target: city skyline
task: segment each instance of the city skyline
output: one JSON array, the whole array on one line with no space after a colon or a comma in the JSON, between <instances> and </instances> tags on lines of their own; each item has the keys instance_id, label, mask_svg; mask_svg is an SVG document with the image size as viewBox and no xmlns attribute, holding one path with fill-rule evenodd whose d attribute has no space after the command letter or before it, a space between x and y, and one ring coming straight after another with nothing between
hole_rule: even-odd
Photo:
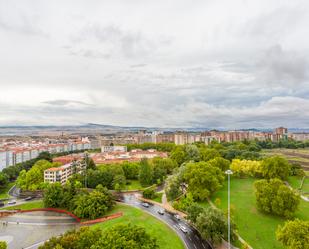
<instances>
[{"instance_id":1,"label":"city skyline","mask_svg":"<svg viewBox=\"0 0 309 249\"><path fill-rule=\"evenodd\" d=\"M1 96L0 101L0 126L11 125L68 125L94 123L128 126L163 127L218 127L226 129L267 128L282 126L286 127L309 128L309 76L308 71L309 38L307 26L309 19L309 2L301 0L291 2L265 1L248 2L242 1L196 1L193 6L192 1L156 1L145 3L141 1L96 1L91 5L85 1L29 1L25 2L0 0L0 38L1 42L0 73Z\"/></svg>"}]
</instances>

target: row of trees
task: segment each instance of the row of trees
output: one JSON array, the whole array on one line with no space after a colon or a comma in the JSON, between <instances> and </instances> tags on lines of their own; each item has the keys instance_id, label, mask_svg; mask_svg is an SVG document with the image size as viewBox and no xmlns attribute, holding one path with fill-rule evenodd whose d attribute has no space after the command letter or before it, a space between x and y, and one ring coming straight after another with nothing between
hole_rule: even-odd
<instances>
[{"instance_id":1,"label":"row of trees","mask_svg":"<svg viewBox=\"0 0 309 249\"><path fill-rule=\"evenodd\" d=\"M142 186L149 186L153 184L161 184L168 174L170 174L177 165L174 161L168 158L155 158L151 160L143 159L139 162L124 162L120 164L106 164L98 165L97 167L88 169L87 172L87 187L94 188L100 184L105 187L109 189L113 189L117 190L124 189L126 184L128 184L130 180L139 180ZM73 180L81 182L84 182L86 176L77 174L73 176Z\"/></svg>"},{"instance_id":2,"label":"row of trees","mask_svg":"<svg viewBox=\"0 0 309 249\"><path fill-rule=\"evenodd\" d=\"M62 208L68 210L72 212L76 215L81 218L87 218L94 219L102 216L115 205L114 201L111 195L108 190L101 185L98 185L95 190L90 192L86 190L79 189L80 186L75 186L77 185L69 180L64 187L59 183L50 184L45 188L43 201L45 207Z\"/></svg>"},{"instance_id":3,"label":"row of trees","mask_svg":"<svg viewBox=\"0 0 309 249\"><path fill-rule=\"evenodd\" d=\"M43 189L45 185L46 187L46 183L44 183L44 170L45 170L52 167L58 167L61 165L58 163L53 163L49 161L45 160L38 160L27 172L26 170L22 170L19 175L17 179L17 186L23 190L29 190L34 191L36 190Z\"/></svg>"},{"instance_id":4,"label":"row of trees","mask_svg":"<svg viewBox=\"0 0 309 249\"><path fill-rule=\"evenodd\" d=\"M78 230L72 230L67 232L62 235L57 237L53 237L38 248L40 249L111 249L109 248L118 249L158 249L159 247L156 239L149 235L144 228L135 225L127 224L120 224L103 231L100 228L92 229L89 227L83 227Z\"/></svg>"}]
</instances>

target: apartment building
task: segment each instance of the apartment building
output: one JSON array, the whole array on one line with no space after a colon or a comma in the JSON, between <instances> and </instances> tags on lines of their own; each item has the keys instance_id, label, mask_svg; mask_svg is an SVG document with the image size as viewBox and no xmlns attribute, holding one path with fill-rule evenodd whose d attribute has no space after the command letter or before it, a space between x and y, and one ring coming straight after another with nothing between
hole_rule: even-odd
<instances>
[{"instance_id":1,"label":"apartment building","mask_svg":"<svg viewBox=\"0 0 309 249\"><path fill-rule=\"evenodd\" d=\"M127 146L103 146L101 147L101 151L102 153L109 152L127 152Z\"/></svg>"},{"instance_id":2,"label":"apartment building","mask_svg":"<svg viewBox=\"0 0 309 249\"><path fill-rule=\"evenodd\" d=\"M63 165L64 166L50 168L44 171L44 182L53 183L60 182L63 186L69 178L75 173L82 173L85 169L85 164L84 164L80 161L73 161L73 162Z\"/></svg>"},{"instance_id":3,"label":"apartment building","mask_svg":"<svg viewBox=\"0 0 309 249\"><path fill-rule=\"evenodd\" d=\"M9 166L14 165L36 158L42 152L48 151L53 154L56 153L67 152L71 151L73 152L77 150L86 150L91 148L90 142L82 141L75 142L62 143L50 144L38 144L24 143L1 146L0 151L0 170L1 170Z\"/></svg>"}]
</instances>

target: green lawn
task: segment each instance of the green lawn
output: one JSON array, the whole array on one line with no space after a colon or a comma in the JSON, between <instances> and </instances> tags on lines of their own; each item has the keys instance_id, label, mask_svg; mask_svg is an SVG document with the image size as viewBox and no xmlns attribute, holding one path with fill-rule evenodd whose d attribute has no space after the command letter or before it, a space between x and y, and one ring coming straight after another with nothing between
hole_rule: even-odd
<instances>
[{"instance_id":1,"label":"green lawn","mask_svg":"<svg viewBox=\"0 0 309 249\"><path fill-rule=\"evenodd\" d=\"M102 223L97 224L91 227L99 227L104 230L109 228L117 224L125 224L129 223L137 225L145 228L147 232L156 238L161 249L183 249L185 248L182 242L175 232L171 229L164 223L150 215L137 208L132 207L122 204L117 204L116 207L108 214L119 212L123 212L124 214L122 217Z\"/></svg>"},{"instance_id":2,"label":"green lawn","mask_svg":"<svg viewBox=\"0 0 309 249\"><path fill-rule=\"evenodd\" d=\"M14 186L15 182L9 182L7 186L4 188L0 190L0 199L10 198L9 197L8 192L10 189L10 188Z\"/></svg>"},{"instance_id":3,"label":"green lawn","mask_svg":"<svg viewBox=\"0 0 309 249\"><path fill-rule=\"evenodd\" d=\"M256 179L248 178L250 179L245 179L231 178L231 203L234 207L234 220L237 226L239 234L243 238L255 249L283 249L282 245L276 241L275 232L279 224L283 224L285 220L282 218L261 213L256 209L253 183ZM227 209L227 182L225 182L224 187L212 197L212 201L214 202L216 198L220 198L221 202L220 208L226 211ZM309 219L309 203L302 200L298 210L295 215L295 216L302 219L307 220ZM210 204L202 203L203 207Z\"/></svg>"},{"instance_id":4,"label":"green lawn","mask_svg":"<svg viewBox=\"0 0 309 249\"><path fill-rule=\"evenodd\" d=\"M156 193L156 197L151 200L155 201L159 203L162 203L162 197L163 193L161 191L160 193Z\"/></svg>"},{"instance_id":5,"label":"green lawn","mask_svg":"<svg viewBox=\"0 0 309 249\"><path fill-rule=\"evenodd\" d=\"M44 201L32 201L30 202L29 200L29 202L22 204L14 206L7 207L3 208L0 209L3 210L11 210L18 209L25 210L37 208L42 208L44 207L43 202Z\"/></svg>"},{"instance_id":6,"label":"green lawn","mask_svg":"<svg viewBox=\"0 0 309 249\"><path fill-rule=\"evenodd\" d=\"M290 176L288 179L289 184L295 189L299 189L300 185L301 185L302 177L294 176ZM307 178L309 177L305 178L304 183L302 187L301 191L307 193L309 192L309 178Z\"/></svg>"},{"instance_id":7,"label":"green lawn","mask_svg":"<svg viewBox=\"0 0 309 249\"><path fill-rule=\"evenodd\" d=\"M129 182L131 183L127 185L126 186L124 190L130 191L131 190L142 190L143 188L138 180L130 180Z\"/></svg>"}]
</instances>

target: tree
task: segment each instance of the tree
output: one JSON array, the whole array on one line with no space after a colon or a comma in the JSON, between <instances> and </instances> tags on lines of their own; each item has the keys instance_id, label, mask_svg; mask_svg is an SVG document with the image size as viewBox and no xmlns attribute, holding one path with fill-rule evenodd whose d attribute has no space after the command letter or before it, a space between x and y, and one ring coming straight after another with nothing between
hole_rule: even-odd
<instances>
[{"instance_id":1,"label":"tree","mask_svg":"<svg viewBox=\"0 0 309 249\"><path fill-rule=\"evenodd\" d=\"M114 204L114 202L110 193L105 189L101 187L99 187L99 188L93 191L89 194L83 194L76 196L75 201L75 205L74 214L81 218L87 218L94 219L103 216Z\"/></svg>"},{"instance_id":2,"label":"tree","mask_svg":"<svg viewBox=\"0 0 309 249\"><path fill-rule=\"evenodd\" d=\"M121 249L125 248L130 249L158 249L159 247L155 238L153 238L148 234L144 228L135 225L127 224L121 224L113 227L104 232L102 237L100 238L98 242L91 246L90 249Z\"/></svg>"},{"instance_id":3,"label":"tree","mask_svg":"<svg viewBox=\"0 0 309 249\"><path fill-rule=\"evenodd\" d=\"M169 158L164 158L157 157L153 158L151 162L153 166L154 171L157 169L155 168L159 168L166 174L164 175L172 173L173 170L177 167L177 163L173 160Z\"/></svg>"},{"instance_id":4,"label":"tree","mask_svg":"<svg viewBox=\"0 0 309 249\"><path fill-rule=\"evenodd\" d=\"M197 146L192 144L187 144L189 145L185 145L186 161L192 161L196 162L200 161L200 152Z\"/></svg>"},{"instance_id":5,"label":"tree","mask_svg":"<svg viewBox=\"0 0 309 249\"><path fill-rule=\"evenodd\" d=\"M8 183L8 179L7 175L2 172L0 172L0 189L2 189L6 187Z\"/></svg>"},{"instance_id":6,"label":"tree","mask_svg":"<svg viewBox=\"0 0 309 249\"><path fill-rule=\"evenodd\" d=\"M285 222L284 226L283 227L279 226L276 232L276 236L278 241L279 241L285 246L289 249L308 249L309 247L309 221L304 221L297 219L294 220Z\"/></svg>"},{"instance_id":7,"label":"tree","mask_svg":"<svg viewBox=\"0 0 309 249\"><path fill-rule=\"evenodd\" d=\"M216 167L220 169L221 169L222 172L225 172L228 168L229 170L230 165L230 161L225 159L221 157L216 157L212 159L207 162L214 167Z\"/></svg>"},{"instance_id":8,"label":"tree","mask_svg":"<svg viewBox=\"0 0 309 249\"><path fill-rule=\"evenodd\" d=\"M264 178L268 179L277 178L284 180L286 180L289 175L290 171L290 166L287 160L284 158L277 156L273 156L275 157L270 157L263 160L261 167L262 173Z\"/></svg>"},{"instance_id":9,"label":"tree","mask_svg":"<svg viewBox=\"0 0 309 249\"><path fill-rule=\"evenodd\" d=\"M57 237L52 237L41 246L38 248L43 249L84 249L89 248L91 244L92 245L96 244L101 237L102 236L102 232L99 228L91 229L89 228L91 227L81 227L80 229L76 230L72 230L68 231L61 235Z\"/></svg>"},{"instance_id":10,"label":"tree","mask_svg":"<svg viewBox=\"0 0 309 249\"><path fill-rule=\"evenodd\" d=\"M61 207L63 203L63 198L64 196L63 189L60 183L53 183L55 184L50 184L45 188L44 193L43 202L45 207L50 207L54 208Z\"/></svg>"},{"instance_id":11,"label":"tree","mask_svg":"<svg viewBox=\"0 0 309 249\"><path fill-rule=\"evenodd\" d=\"M211 166L208 162L198 162L196 163L188 163L185 168L184 177L185 180L188 185L188 191L191 192L195 200L204 200L209 197L209 196L220 188L224 179L224 176L222 172L219 168Z\"/></svg>"},{"instance_id":12,"label":"tree","mask_svg":"<svg viewBox=\"0 0 309 249\"><path fill-rule=\"evenodd\" d=\"M195 224L198 217L204 210L204 208L199 205L200 204L193 202L195 203L193 203L186 209L188 216L187 214L187 219L194 223Z\"/></svg>"},{"instance_id":13,"label":"tree","mask_svg":"<svg viewBox=\"0 0 309 249\"><path fill-rule=\"evenodd\" d=\"M254 177L258 176L262 174L261 163L260 161L244 160L237 159L233 159L233 160L230 166L231 169L236 176L241 177L247 176Z\"/></svg>"},{"instance_id":14,"label":"tree","mask_svg":"<svg viewBox=\"0 0 309 249\"><path fill-rule=\"evenodd\" d=\"M180 210L187 211L187 210L194 202L193 196L190 192L186 194L182 196L181 195L181 199L180 197L179 200L173 202L173 206L176 210Z\"/></svg>"},{"instance_id":15,"label":"tree","mask_svg":"<svg viewBox=\"0 0 309 249\"><path fill-rule=\"evenodd\" d=\"M41 152L37 158L38 162L40 160L45 160L51 162L52 162L52 155L47 151L43 151L45 152Z\"/></svg>"},{"instance_id":16,"label":"tree","mask_svg":"<svg viewBox=\"0 0 309 249\"><path fill-rule=\"evenodd\" d=\"M186 154L184 150L184 147L182 146L178 146L176 147L171 151L170 158L175 161L178 165L179 166L183 163L185 162L186 158Z\"/></svg>"},{"instance_id":17,"label":"tree","mask_svg":"<svg viewBox=\"0 0 309 249\"><path fill-rule=\"evenodd\" d=\"M52 163L46 160L39 160L33 165L31 169L27 172L24 170L22 171L17 179L17 184L21 189L26 190L30 190L34 191L35 190L42 189L44 186L44 170L45 170L52 167L58 167L61 165L58 163Z\"/></svg>"},{"instance_id":18,"label":"tree","mask_svg":"<svg viewBox=\"0 0 309 249\"><path fill-rule=\"evenodd\" d=\"M177 174L172 176L171 176L167 178L165 186L165 191L168 200L173 200L180 196L182 192L181 193L180 185L180 181Z\"/></svg>"},{"instance_id":19,"label":"tree","mask_svg":"<svg viewBox=\"0 0 309 249\"><path fill-rule=\"evenodd\" d=\"M152 187L148 188L146 188L143 192L143 197L148 199L152 199L154 198L156 194L154 188Z\"/></svg>"},{"instance_id":20,"label":"tree","mask_svg":"<svg viewBox=\"0 0 309 249\"><path fill-rule=\"evenodd\" d=\"M0 241L0 249L7 249L7 243L4 241Z\"/></svg>"},{"instance_id":21,"label":"tree","mask_svg":"<svg viewBox=\"0 0 309 249\"><path fill-rule=\"evenodd\" d=\"M218 209L210 207L208 207L204 209L202 213L200 213L196 219L196 223L195 223L201 235L205 240L209 240L215 244L220 243L222 239L227 237L227 222L223 212Z\"/></svg>"},{"instance_id":22,"label":"tree","mask_svg":"<svg viewBox=\"0 0 309 249\"><path fill-rule=\"evenodd\" d=\"M144 158L144 159L141 160L140 165L139 180L142 186L148 186L152 184L153 176L153 172L151 166L148 161L148 160Z\"/></svg>"},{"instance_id":23,"label":"tree","mask_svg":"<svg viewBox=\"0 0 309 249\"><path fill-rule=\"evenodd\" d=\"M279 179L272 179L268 181L266 180L259 180L254 183L257 207L262 211L280 216L287 217L292 217L298 206L300 202L300 197L296 194Z\"/></svg>"},{"instance_id":24,"label":"tree","mask_svg":"<svg viewBox=\"0 0 309 249\"><path fill-rule=\"evenodd\" d=\"M122 166L126 179L134 180L138 179L140 164L135 162L126 162L122 163Z\"/></svg>"},{"instance_id":25,"label":"tree","mask_svg":"<svg viewBox=\"0 0 309 249\"><path fill-rule=\"evenodd\" d=\"M217 157L220 157L221 156L219 152L216 149L212 148L202 148L204 149L200 149L200 156L202 161L208 161Z\"/></svg>"}]
</instances>

